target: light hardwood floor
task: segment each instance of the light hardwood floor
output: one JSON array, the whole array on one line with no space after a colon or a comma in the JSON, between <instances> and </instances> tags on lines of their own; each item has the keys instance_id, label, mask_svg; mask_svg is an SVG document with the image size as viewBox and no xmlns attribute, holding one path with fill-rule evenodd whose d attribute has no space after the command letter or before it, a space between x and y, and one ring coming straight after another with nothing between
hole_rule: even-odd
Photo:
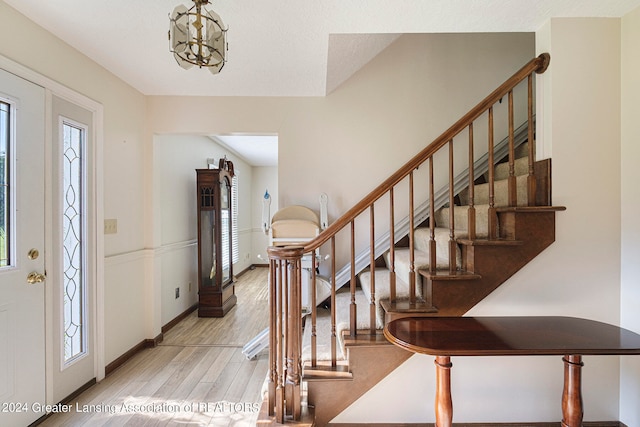
<instances>
[{"instance_id":1,"label":"light hardwood floor","mask_svg":"<svg viewBox=\"0 0 640 427\"><path fill-rule=\"evenodd\" d=\"M237 304L224 318L198 318L196 311L167 332L162 343L157 347L140 352L102 381L81 394L71 405L71 413L55 414L45 420L41 426L255 426L262 399L261 391L268 371L268 350L264 350L252 360L247 360L241 352L243 346L268 325L267 268L257 268L242 275L236 284Z\"/></svg>"}]
</instances>

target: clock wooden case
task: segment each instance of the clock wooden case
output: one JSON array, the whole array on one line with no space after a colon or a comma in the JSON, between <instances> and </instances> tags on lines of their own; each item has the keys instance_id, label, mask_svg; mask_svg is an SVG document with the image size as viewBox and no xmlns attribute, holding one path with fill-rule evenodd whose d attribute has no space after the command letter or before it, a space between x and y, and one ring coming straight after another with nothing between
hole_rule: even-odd
<instances>
[{"instance_id":1,"label":"clock wooden case","mask_svg":"<svg viewBox=\"0 0 640 427\"><path fill-rule=\"evenodd\" d=\"M232 259L232 179L234 175L232 162L221 158L218 169L197 169L197 204L198 226L198 282L199 296L198 317L223 317L229 310L235 306L237 299L235 294Z\"/></svg>"}]
</instances>

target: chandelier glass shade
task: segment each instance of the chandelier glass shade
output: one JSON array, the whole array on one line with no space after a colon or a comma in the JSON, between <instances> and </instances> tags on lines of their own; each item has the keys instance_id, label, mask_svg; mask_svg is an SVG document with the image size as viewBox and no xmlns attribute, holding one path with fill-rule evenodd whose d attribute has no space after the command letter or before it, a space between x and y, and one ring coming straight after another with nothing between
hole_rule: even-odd
<instances>
[{"instance_id":1,"label":"chandelier glass shade","mask_svg":"<svg viewBox=\"0 0 640 427\"><path fill-rule=\"evenodd\" d=\"M169 33L170 49L179 66L185 69L189 69L195 66L208 68L213 75L220 72L226 61L227 52L226 31L227 31L219 15L206 9L204 5L208 4L209 0L192 0L195 4L189 9L183 5L177 6L170 15L170 26Z\"/></svg>"}]
</instances>

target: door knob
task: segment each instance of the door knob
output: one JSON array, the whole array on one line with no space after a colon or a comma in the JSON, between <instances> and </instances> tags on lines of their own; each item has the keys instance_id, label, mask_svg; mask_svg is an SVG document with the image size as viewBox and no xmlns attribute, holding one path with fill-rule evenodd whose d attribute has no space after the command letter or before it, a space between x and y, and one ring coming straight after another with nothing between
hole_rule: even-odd
<instances>
[{"instance_id":1,"label":"door knob","mask_svg":"<svg viewBox=\"0 0 640 427\"><path fill-rule=\"evenodd\" d=\"M35 272L32 272L28 274L27 278L27 282L30 284L41 283L45 281L46 279L46 275Z\"/></svg>"}]
</instances>

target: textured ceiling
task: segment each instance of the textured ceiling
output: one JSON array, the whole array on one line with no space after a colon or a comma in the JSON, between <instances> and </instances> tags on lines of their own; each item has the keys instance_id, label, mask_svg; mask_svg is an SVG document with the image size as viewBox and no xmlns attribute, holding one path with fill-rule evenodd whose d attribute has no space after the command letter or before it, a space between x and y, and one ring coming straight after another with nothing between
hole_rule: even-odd
<instances>
[{"instance_id":1,"label":"textured ceiling","mask_svg":"<svg viewBox=\"0 0 640 427\"><path fill-rule=\"evenodd\" d=\"M278 135L257 135L235 134L233 135L217 135L209 137L215 142L220 145L231 150L235 154L245 161L248 165L259 167L268 167L277 166L278 162Z\"/></svg>"},{"instance_id":2,"label":"textured ceiling","mask_svg":"<svg viewBox=\"0 0 640 427\"><path fill-rule=\"evenodd\" d=\"M322 96L331 91L383 49L401 33L484 32L519 32L536 31L549 17L619 17L639 6L640 0L309 0L212 0L209 8L219 14L228 28L228 62L220 74L214 75L203 69L182 70L175 62L168 50L168 15L177 4L193 5L190 0L0 0L5 2L86 55L146 95L274 96Z\"/></svg>"}]
</instances>

